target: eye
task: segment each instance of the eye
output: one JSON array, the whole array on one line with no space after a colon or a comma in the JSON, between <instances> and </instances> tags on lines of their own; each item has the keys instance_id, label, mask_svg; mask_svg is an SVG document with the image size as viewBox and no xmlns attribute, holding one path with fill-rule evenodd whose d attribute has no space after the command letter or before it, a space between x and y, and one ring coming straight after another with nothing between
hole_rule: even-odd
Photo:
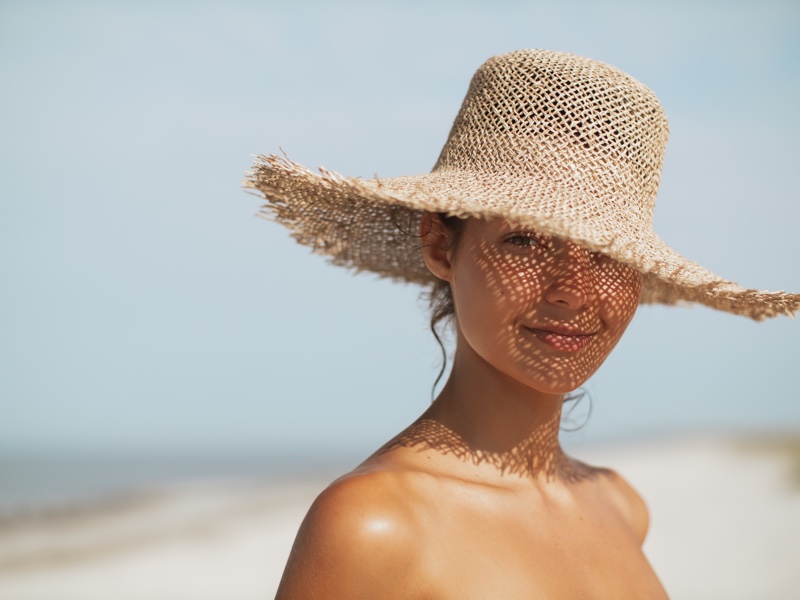
<instances>
[{"instance_id":1,"label":"eye","mask_svg":"<svg viewBox=\"0 0 800 600\"><path fill-rule=\"evenodd\" d=\"M546 245L545 240L539 235L534 232L528 231L522 231L518 232L514 232L505 237L504 242L514 246L523 247L541 247Z\"/></svg>"}]
</instances>

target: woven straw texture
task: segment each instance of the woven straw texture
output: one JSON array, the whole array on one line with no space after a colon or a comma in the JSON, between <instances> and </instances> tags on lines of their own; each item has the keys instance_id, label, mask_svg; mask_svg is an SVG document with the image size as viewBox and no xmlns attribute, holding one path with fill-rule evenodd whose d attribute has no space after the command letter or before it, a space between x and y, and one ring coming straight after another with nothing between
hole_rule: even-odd
<instances>
[{"instance_id":1,"label":"woven straw texture","mask_svg":"<svg viewBox=\"0 0 800 600\"><path fill-rule=\"evenodd\" d=\"M368 180L348 178L321 168L318 174L279 155L260 156L244 183L267 200L262 213L288 227L297 241L330 258L332 263L422 285L435 280L423 262L417 232L423 211L489 218L498 216L546 234L566 238L636 268L644 275L641 302L673 304L685 300L759 320L782 314L792 316L800 307L800 295L745 289L714 274L670 249L653 231L652 218L668 132L667 120L655 94L641 83L612 66L574 55L540 50L521 50L491 58L478 69L433 172L415 176Z\"/></svg>"}]
</instances>

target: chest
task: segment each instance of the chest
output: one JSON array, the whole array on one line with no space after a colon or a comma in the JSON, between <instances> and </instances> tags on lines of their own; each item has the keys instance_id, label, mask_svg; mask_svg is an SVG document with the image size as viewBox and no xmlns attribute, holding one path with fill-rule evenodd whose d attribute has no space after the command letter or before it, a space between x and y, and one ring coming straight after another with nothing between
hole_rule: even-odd
<instances>
[{"instance_id":1,"label":"chest","mask_svg":"<svg viewBox=\"0 0 800 600\"><path fill-rule=\"evenodd\" d=\"M438 600L534 599L585 600L598 599L665 599L666 595L635 538L618 515L601 507L567 511L556 508L538 507L534 513L523 514L484 507L478 510L452 508L447 516L441 513L436 522L430 524L433 543L428 546L424 563L430 598Z\"/></svg>"}]
</instances>

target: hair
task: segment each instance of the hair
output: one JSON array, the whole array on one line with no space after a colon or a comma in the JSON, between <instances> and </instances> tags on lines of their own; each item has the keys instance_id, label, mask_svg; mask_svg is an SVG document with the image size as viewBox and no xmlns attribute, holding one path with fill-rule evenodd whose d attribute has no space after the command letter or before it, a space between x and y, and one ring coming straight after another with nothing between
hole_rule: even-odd
<instances>
[{"instance_id":1,"label":"hair","mask_svg":"<svg viewBox=\"0 0 800 600\"><path fill-rule=\"evenodd\" d=\"M447 365L447 352L439 328L452 324L456 317L455 308L450 285L448 281L437 278L425 294L430 310L430 320L429 327L441 351L442 361L440 369L431 389L431 401L435 398L436 387L444 376ZM432 217L438 220L449 234L449 245L447 249L455 251L467 221L455 216L449 216L445 213L433 213ZM565 420L569 421L572 414L584 398L588 398L588 407L586 416L583 422L578 425L563 427L567 431L575 431L581 429L589 420L592 410L592 400L587 390L581 388L564 396L564 403L573 403L565 415Z\"/></svg>"},{"instance_id":2,"label":"hair","mask_svg":"<svg viewBox=\"0 0 800 600\"><path fill-rule=\"evenodd\" d=\"M455 307L449 282L437 278L425 295L429 305L431 317L429 327L441 350L442 356L442 364L431 390L431 396L433 401L436 388L444 375L447 364L447 353L440 333L438 329L440 325L446 326L452 323L455 317ZM449 245L448 250L456 248L466 223L464 219L454 216L448 216L444 213L433 213L432 218L437 219L449 234Z\"/></svg>"}]
</instances>

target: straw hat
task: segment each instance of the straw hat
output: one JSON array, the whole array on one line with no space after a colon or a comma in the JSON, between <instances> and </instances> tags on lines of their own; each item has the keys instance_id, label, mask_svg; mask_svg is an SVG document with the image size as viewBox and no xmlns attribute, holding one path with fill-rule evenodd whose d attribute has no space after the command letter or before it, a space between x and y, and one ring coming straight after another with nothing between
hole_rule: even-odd
<instances>
[{"instance_id":1,"label":"straw hat","mask_svg":"<svg viewBox=\"0 0 800 600\"><path fill-rule=\"evenodd\" d=\"M426 284L435 281L423 262L417 231L423 210L465 217L501 217L548 234L568 239L634 267L644 275L641 302L673 304L684 300L760 320L782 314L792 316L800 307L800 295L747 289L720 277L673 251L653 231L652 218L668 132L667 120L658 99L650 89L615 67L574 55L541 50L521 50L493 57L478 69L436 165L430 174L371 180L345 177L321 168L318 174L281 156L260 156L244 183L267 199L262 213L287 226L297 240L340 265L404 281Z\"/></svg>"}]
</instances>

